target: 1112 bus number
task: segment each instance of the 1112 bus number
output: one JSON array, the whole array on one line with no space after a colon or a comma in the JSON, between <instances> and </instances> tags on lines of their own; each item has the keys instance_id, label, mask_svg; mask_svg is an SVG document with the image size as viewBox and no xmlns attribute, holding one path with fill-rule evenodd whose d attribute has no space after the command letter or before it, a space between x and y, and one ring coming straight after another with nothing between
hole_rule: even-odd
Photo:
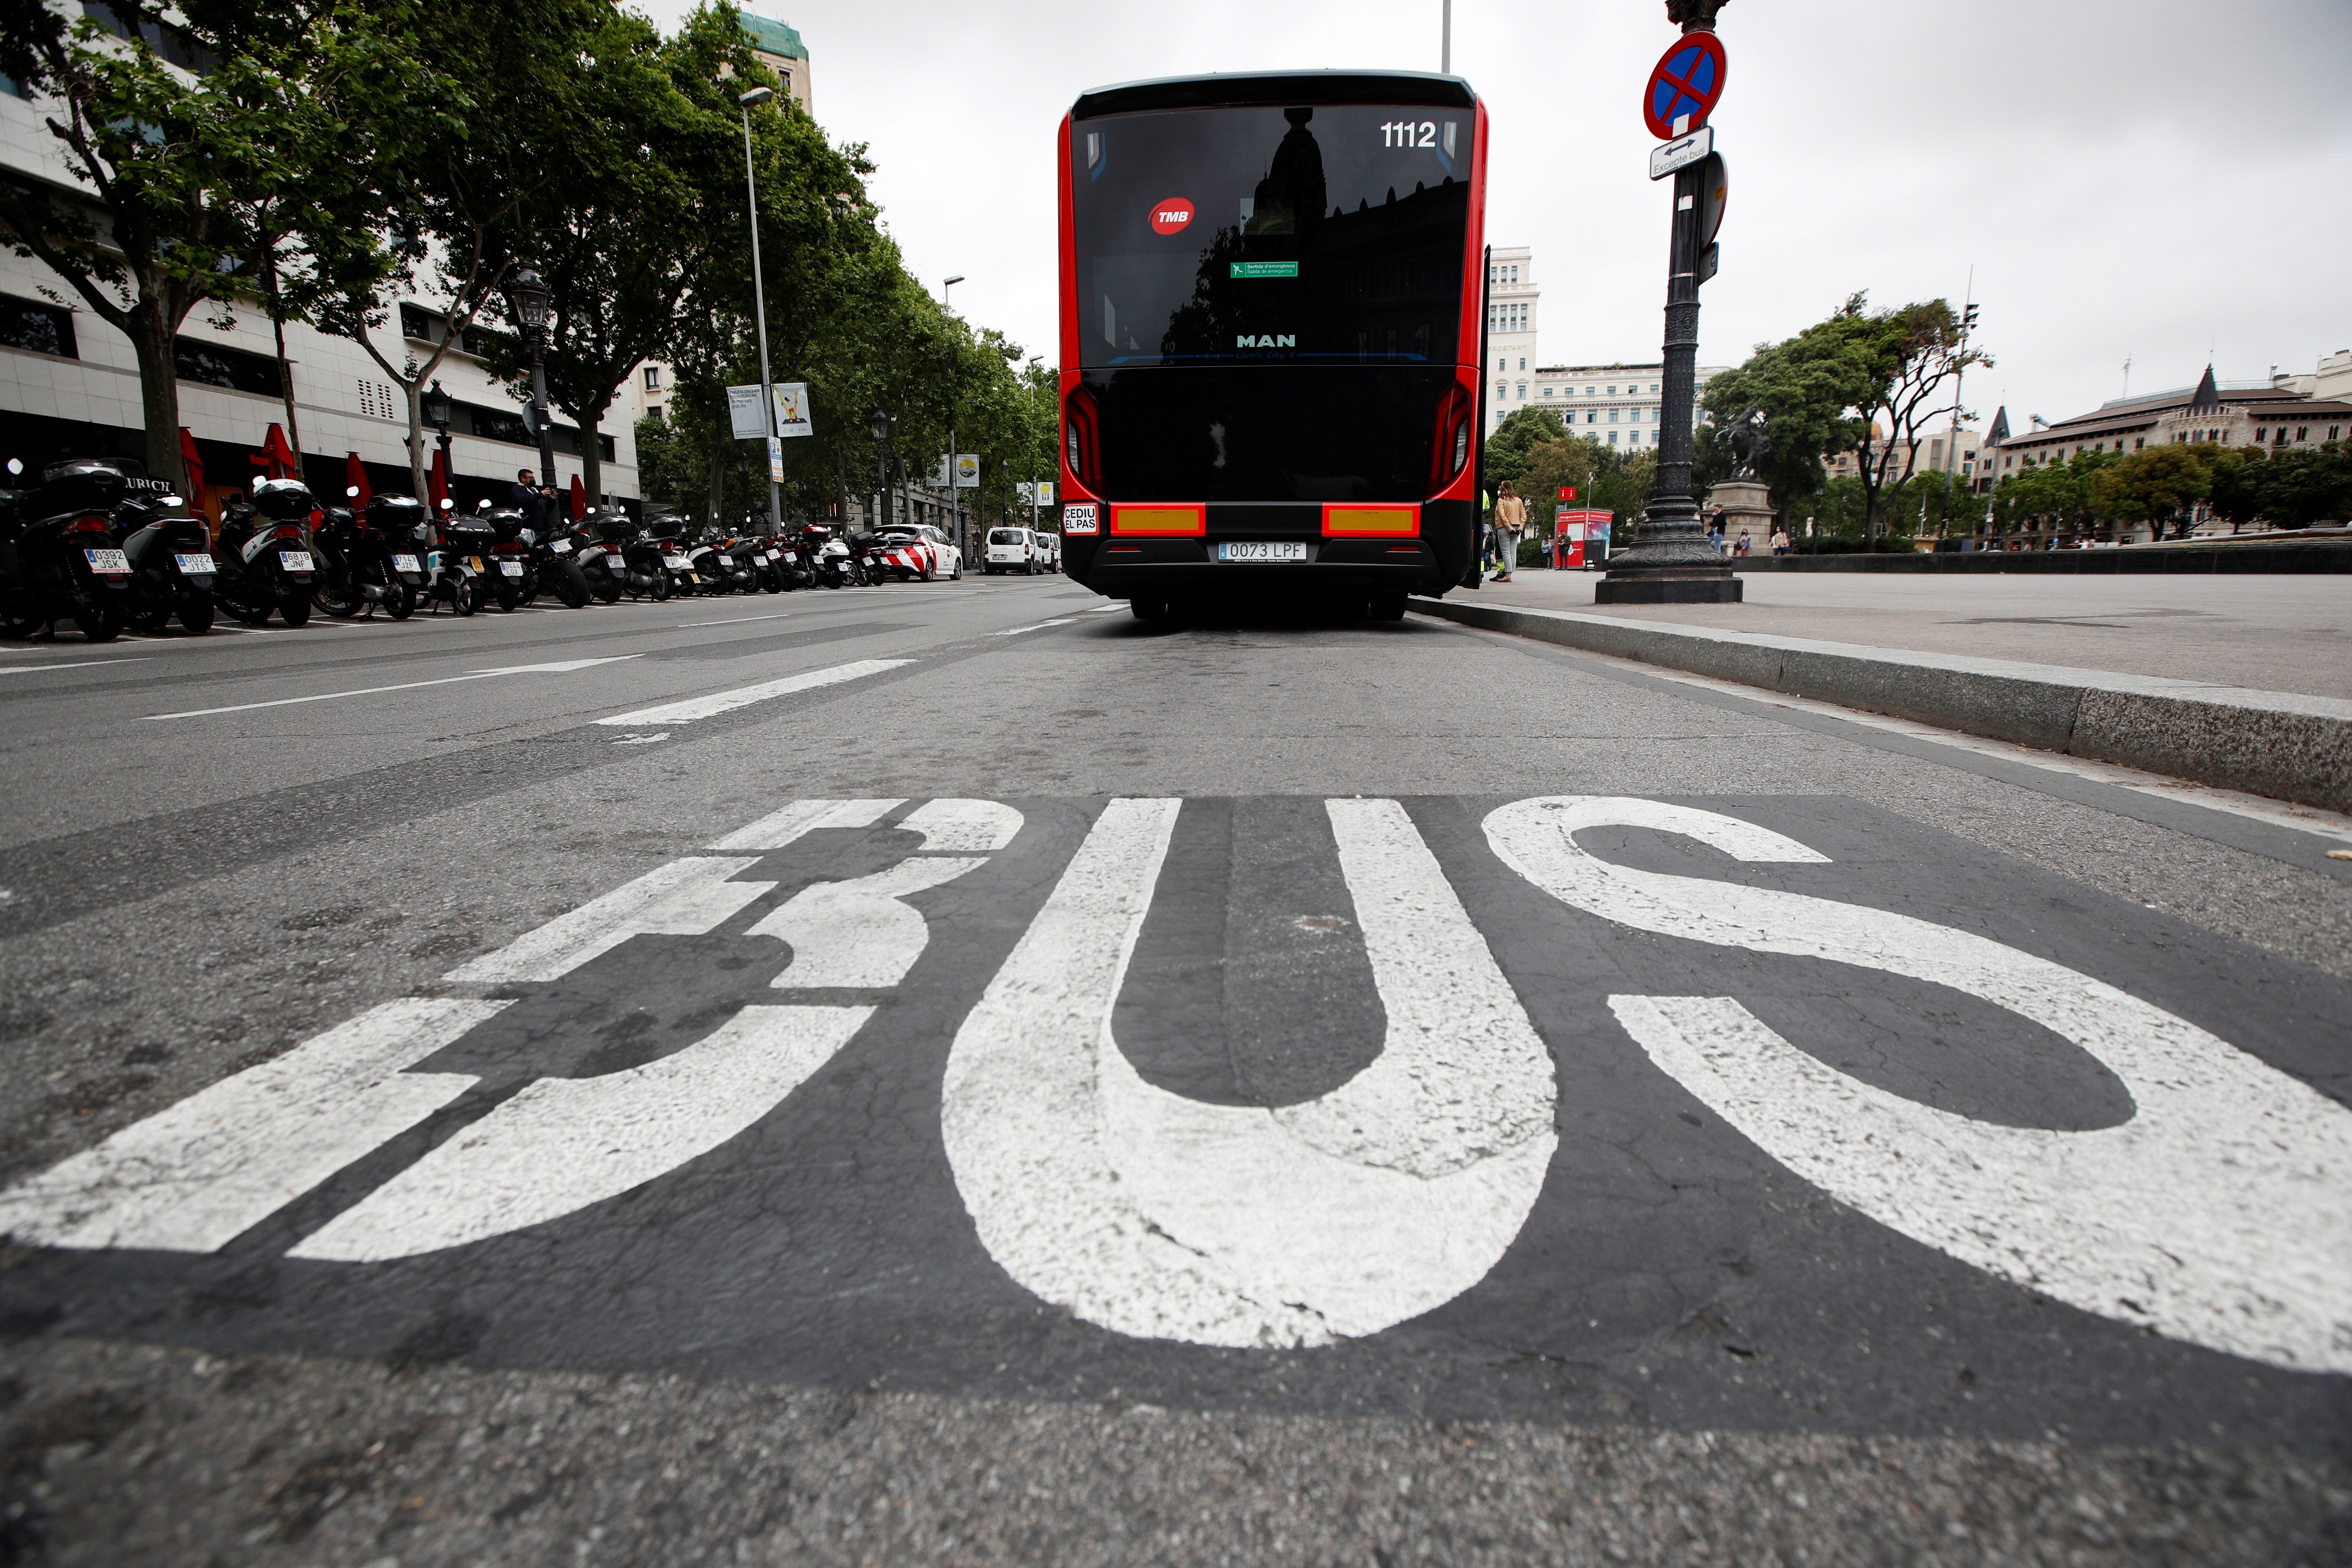
<instances>
[{"instance_id":1,"label":"1112 bus number","mask_svg":"<svg viewBox=\"0 0 2352 1568\"><path fill-rule=\"evenodd\" d=\"M1427 121L1417 122L1401 121L1382 123L1384 147L1410 147L1434 148L1438 145L1436 122Z\"/></svg>"}]
</instances>

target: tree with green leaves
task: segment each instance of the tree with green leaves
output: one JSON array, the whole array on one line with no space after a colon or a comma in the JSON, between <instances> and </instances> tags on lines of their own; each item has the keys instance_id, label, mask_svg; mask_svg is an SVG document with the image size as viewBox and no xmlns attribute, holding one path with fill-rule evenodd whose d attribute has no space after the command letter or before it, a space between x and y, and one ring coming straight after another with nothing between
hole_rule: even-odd
<instances>
[{"instance_id":1,"label":"tree with green leaves","mask_svg":"<svg viewBox=\"0 0 2352 1568\"><path fill-rule=\"evenodd\" d=\"M139 367L148 472L183 487L175 336L191 313L208 303L226 321L238 300L264 291L276 310L285 298L275 272L287 237L310 227L319 204L357 179L346 166L355 151L340 118L378 69L404 57L405 5L361 5L349 0L193 1L168 8L152 0L116 0L73 17L43 4L16 4L0 10L0 69L37 94L54 150L79 189L68 191L20 177L0 178L0 237L62 279L95 315L130 339Z\"/></svg>"},{"instance_id":2,"label":"tree with green leaves","mask_svg":"<svg viewBox=\"0 0 2352 1568\"><path fill-rule=\"evenodd\" d=\"M1539 443L1562 439L1568 433L1559 414L1549 409L1533 407L1516 410L1503 419L1485 443L1485 475L1490 491L1507 482L1523 490L1520 482L1531 450Z\"/></svg>"},{"instance_id":3,"label":"tree with green leaves","mask_svg":"<svg viewBox=\"0 0 2352 1568\"><path fill-rule=\"evenodd\" d=\"M2197 443L2167 443L2126 454L2092 476L2088 496L2090 509L2100 518L2130 523L2149 522L2155 537L2161 540L2168 524L2185 532L2192 509L2210 493L2212 468ZM2045 467L2019 474L2059 472ZM1996 492L1996 500L2018 479L2011 479Z\"/></svg>"},{"instance_id":4,"label":"tree with green leaves","mask_svg":"<svg viewBox=\"0 0 2352 1568\"><path fill-rule=\"evenodd\" d=\"M1709 382L1704 403L1714 424L1727 426L1753 406L1765 412L1773 447L1763 474L1779 505L1791 511L1827 483L1825 458L1854 452L1864 506L1863 538L1875 543L1883 501L1916 472L1917 449L1933 426L1953 414L1953 405L1942 401L1943 388L1966 368L1992 363L1982 352L1962 346L1958 320L1946 300L1937 300L1883 311L1869 310L1865 294L1857 292L1828 318L1781 342L1760 345L1748 362Z\"/></svg>"}]
</instances>

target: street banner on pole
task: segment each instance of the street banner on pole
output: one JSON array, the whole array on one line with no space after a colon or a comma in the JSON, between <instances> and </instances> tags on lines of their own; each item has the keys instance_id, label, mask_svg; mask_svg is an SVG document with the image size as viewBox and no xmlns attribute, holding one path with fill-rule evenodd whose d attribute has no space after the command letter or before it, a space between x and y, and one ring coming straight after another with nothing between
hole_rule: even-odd
<instances>
[{"instance_id":1,"label":"street banner on pole","mask_svg":"<svg viewBox=\"0 0 2352 1568\"><path fill-rule=\"evenodd\" d=\"M741 386L728 386L727 395L732 437L736 439L758 439L770 434L762 410L761 388L756 384Z\"/></svg>"},{"instance_id":2,"label":"street banner on pole","mask_svg":"<svg viewBox=\"0 0 2352 1568\"><path fill-rule=\"evenodd\" d=\"M783 482L784 475L782 443L778 437L771 436L767 439L771 482L780 484Z\"/></svg>"},{"instance_id":3,"label":"street banner on pole","mask_svg":"<svg viewBox=\"0 0 2352 1568\"><path fill-rule=\"evenodd\" d=\"M1050 507L1055 504L1055 481L1036 481L1036 501L1040 506Z\"/></svg>"},{"instance_id":4,"label":"street banner on pole","mask_svg":"<svg viewBox=\"0 0 2352 1568\"><path fill-rule=\"evenodd\" d=\"M950 484L950 458L942 454L936 461L927 474L926 482L932 489L947 489Z\"/></svg>"},{"instance_id":5,"label":"street banner on pole","mask_svg":"<svg viewBox=\"0 0 2352 1568\"><path fill-rule=\"evenodd\" d=\"M980 485L980 459L976 454L957 454L955 459L955 489L976 488Z\"/></svg>"},{"instance_id":6,"label":"street banner on pole","mask_svg":"<svg viewBox=\"0 0 2352 1568\"><path fill-rule=\"evenodd\" d=\"M806 384L772 384L772 389L778 435L783 437L813 436Z\"/></svg>"}]
</instances>

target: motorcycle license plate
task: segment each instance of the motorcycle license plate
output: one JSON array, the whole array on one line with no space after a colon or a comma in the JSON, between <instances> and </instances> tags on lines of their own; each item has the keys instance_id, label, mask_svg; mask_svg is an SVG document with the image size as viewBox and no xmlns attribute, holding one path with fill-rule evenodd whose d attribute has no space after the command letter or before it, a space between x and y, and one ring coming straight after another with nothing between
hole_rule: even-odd
<instances>
[{"instance_id":1,"label":"motorcycle license plate","mask_svg":"<svg viewBox=\"0 0 2352 1568\"><path fill-rule=\"evenodd\" d=\"M515 578L520 578L523 574L522 563L502 559L499 563L500 569L505 575Z\"/></svg>"},{"instance_id":2,"label":"motorcycle license plate","mask_svg":"<svg viewBox=\"0 0 2352 1568\"><path fill-rule=\"evenodd\" d=\"M413 574L421 572L422 568L416 556L410 554L394 554L392 558L392 564L396 571Z\"/></svg>"},{"instance_id":3,"label":"motorcycle license plate","mask_svg":"<svg viewBox=\"0 0 2352 1568\"><path fill-rule=\"evenodd\" d=\"M797 560L796 552L786 552L782 558L788 563L794 563Z\"/></svg>"},{"instance_id":4,"label":"motorcycle license plate","mask_svg":"<svg viewBox=\"0 0 2352 1568\"><path fill-rule=\"evenodd\" d=\"M315 570L312 555L308 552L300 551L283 551L278 553L282 569L291 573L308 573Z\"/></svg>"},{"instance_id":5,"label":"motorcycle license plate","mask_svg":"<svg viewBox=\"0 0 2352 1568\"><path fill-rule=\"evenodd\" d=\"M209 574L216 572L216 566L212 554L199 553L175 553L175 561L179 570L186 574Z\"/></svg>"},{"instance_id":6,"label":"motorcycle license plate","mask_svg":"<svg viewBox=\"0 0 2352 1568\"><path fill-rule=\"evenodd\" d=\"M563 540L558 540L551 542L551 548L555 553L567 554L571 552L573 547L571 542Z\"/></svg>"},{"instance_id":7,"label":"motorcycle license plate","mask_svg":"<svg viewBox=\"0 0 2352 1568\"><path fill-rule=\"evenodd\" d=\"M125 552L118 549L85 549L84 553L93 572L102 574L126 574L131 569Z\"/></svg>"},{"instance_id":8,"label":"motorcycle license plate","mask_svg":"<svg viewBox=\"0 0 2352 1568\"><path fill-rule=\"evenodd\" d=\"M664 555L663 560L664 566L669 570L679 571L688 570L690 563L687 557L679 555Z\"/></svg>"},{"instance_id":9,"label":"motorcycle license plate","mask_svg":"<svg viewBox=\"0 0 2352 1568\"><path fill-rule=\"evenodd\" d=\"M1304 562L1307 558L1307 547L1303 542L1223 542L1217 545L1216 559L1221 562Z\"/></svg>"}]
</instances>

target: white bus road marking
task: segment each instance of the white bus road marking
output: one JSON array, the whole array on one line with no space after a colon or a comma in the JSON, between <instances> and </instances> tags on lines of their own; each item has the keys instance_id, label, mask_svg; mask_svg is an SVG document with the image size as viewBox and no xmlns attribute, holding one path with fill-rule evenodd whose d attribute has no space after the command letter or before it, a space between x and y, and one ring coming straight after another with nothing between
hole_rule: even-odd
<instances>
[{"instance_id":1,"label":"white bus road marking","mask_svg":"<svg viewBox=\"0 0 2352 1568\"><path fill-rule=\"evenodd\" d=\"M0 675L6 675L85 668L94 668L107 665L146 661L152 656L132 656L126 658L115 658L107 659L49 664L0 667Z\"/></svg>"},{"instance_id":2,"label":"white bus road marking","mask_svg":"<svg viewBox=\"0 0 2352 1568\"><path fill-rule=\"evenodd\" d=\"M771 699L852 680L901 668L916 661L909 659L868 659L812 671L772 681L640 710L595 721L600 725L646 728L688 723Z\"/></svg>"},{"instance_id":3,"label":"white bus road marking","mask_svg":"<svg viewBox=\"0 0 2352 1568\"><path fill-rule=\"evenodd\" d=\"M562 673L644 657L634 654L485 669L453 677L249 703L144 716L151 721L191 718L293 705L477 680L500 676L533 673Z\"/></svg>"},{"instance_id":4,"label":"white bus road marking","mask_svg":"<svg viewBox=\"0 0 2352 1568\"><path fill-rule=\"evenodd\" d=\"M752 926L749 934L775 936L790 945L793 962L771 983L778 988L892 987L901 983L928 944L929 928L923 915L900 900L954 879L985 863L985 857L936 857L907 859L871 875L836 882L818 882L803 889Z\"/></svg>"},{"instance_id":5,"label":"white bus road marking","mask_svg":"<svg viewBox=\"0 0 2352 1568\"><path fill-rule=\"evenodd\" d=\"M721 1145L763 1117L847 1043L876 1010L872 1005L815 1006L750 1005L684 1050L631 1068L583 1079L539 1079L291 1249L289 1257L358 1262L400 1258L466 1244L559 1218L649 1182Z\"/></svg>"},{"instance_id":6,"label":"white bus road marking","mask_svg":"<svg viewBox=\"0 0 2352 1568\"><path fill-rule=\"evenodd\" d=\"M2129 1121L2088 1132L2002 1126L1937 1110L1857 1080L1790 1045L1730 997L1612 996L1612 1010L1658 1066L1773 1158L1877 1222L1984 1270L2085 1310L2168 1336L2294 1370L2352 1373L2352 1226L2345 1220L2352 1177L2352 1110L2180 1018L2094 978L1982 937L1896 913L1780 890L1632 869L1587 854L1571 837L1580 828L1626 825L1691 837L1742 861L1825 863L1827 858L1784 836L1731 816L1642 799L1560 796L1518 801L1486 817L1487 840L1503 861L1567 904L1634 929L1722 946L1856 964L1948 987L1998 1005L2072 1041L2116 1074L2137 1105Z\"/></svg>"},{"instance_id":7,"label":"white bus road marking","mask_svg":"<svg viewBox=\"0 0 2352 1568\"><path fill-rule=\"evenodd\" d=\"M205 1253L223 1246L328 1177L449 1103L477 1080L470 1075L404 1071L509 1005L504 1001L408 998L384 1004L279 1056L215 1084L0 1194L0 1230L25 1243L72 1248L137 1248Z\"/></svg>"},{"instance_id":8,"label":"white bus road marking","mask_svg":"<svg viewBox=\"0 0 2352 1568\"><path fill-rule=\"evenodd\" d=\"M1402 807L1393 801L1333 800L1326 804L1389 1026L1381 1058L1337 1091L1281 1110L1204 1104L1147 1084L1126 1059L1111 1033L1111 1015L1157 884L1181 802L1124 799L1111 801L954 1040L943 1086L942 1133L958 1187L991 1256L1027 1289L1089 1321L1129 1335L1234 1347L1292 1347L1373 1333L1450 1300L1482 1279L1514 1240L1539 1192L1554 1150L1555 1070L1518 1001Z\"/></svg>"},{"instance_id":9,"label":"white bus road marking","mask_svg":"<svg viewBox=\"0 0 2352 1568\"><path fill-rule=\"evenodd\" d=\"M445 978L452 982L494 984L553 981L636 935L698 935L707 933L775 886L772 882L727 880L758 862L753 858L688 858L664 865L522 935L506 946L450 971Z\"/></svg>"},{"instance_id":10,"label":"white bus road marking","mask_svg":"<svg viewBox=\"0 0 2352 1568\"><path fill-rule=\"evenodd\" d=\"M868 827L903 802L902 797L850 799L798 799L711 845L712 849L735 852L776 850L785 847L807 833L820 828Z\"/></svg>"},{"instance_id":11,"label":"white bus road marking","mask_svg":"<svg viewBox=\"0 0 2352 1568\"><path fill-rule=\"evenodd\" d=\"M990 634L993 636L1005 637L1066 625L1073 624L1073 617L1064 617L1002 630Z\"/></svg>"},{"instance_id":12,"label":"white bus road marking","mask_svg":"<svg viewBox=\"0 0 2352 1568\"><path fill-rule=\"evenodd\" d=\"M744 616L698 623L678 623L675 629L690 629L701 627L720 626L791 617L798 612L786 612L773 614Z\"/></svg>"}]
</instances>

